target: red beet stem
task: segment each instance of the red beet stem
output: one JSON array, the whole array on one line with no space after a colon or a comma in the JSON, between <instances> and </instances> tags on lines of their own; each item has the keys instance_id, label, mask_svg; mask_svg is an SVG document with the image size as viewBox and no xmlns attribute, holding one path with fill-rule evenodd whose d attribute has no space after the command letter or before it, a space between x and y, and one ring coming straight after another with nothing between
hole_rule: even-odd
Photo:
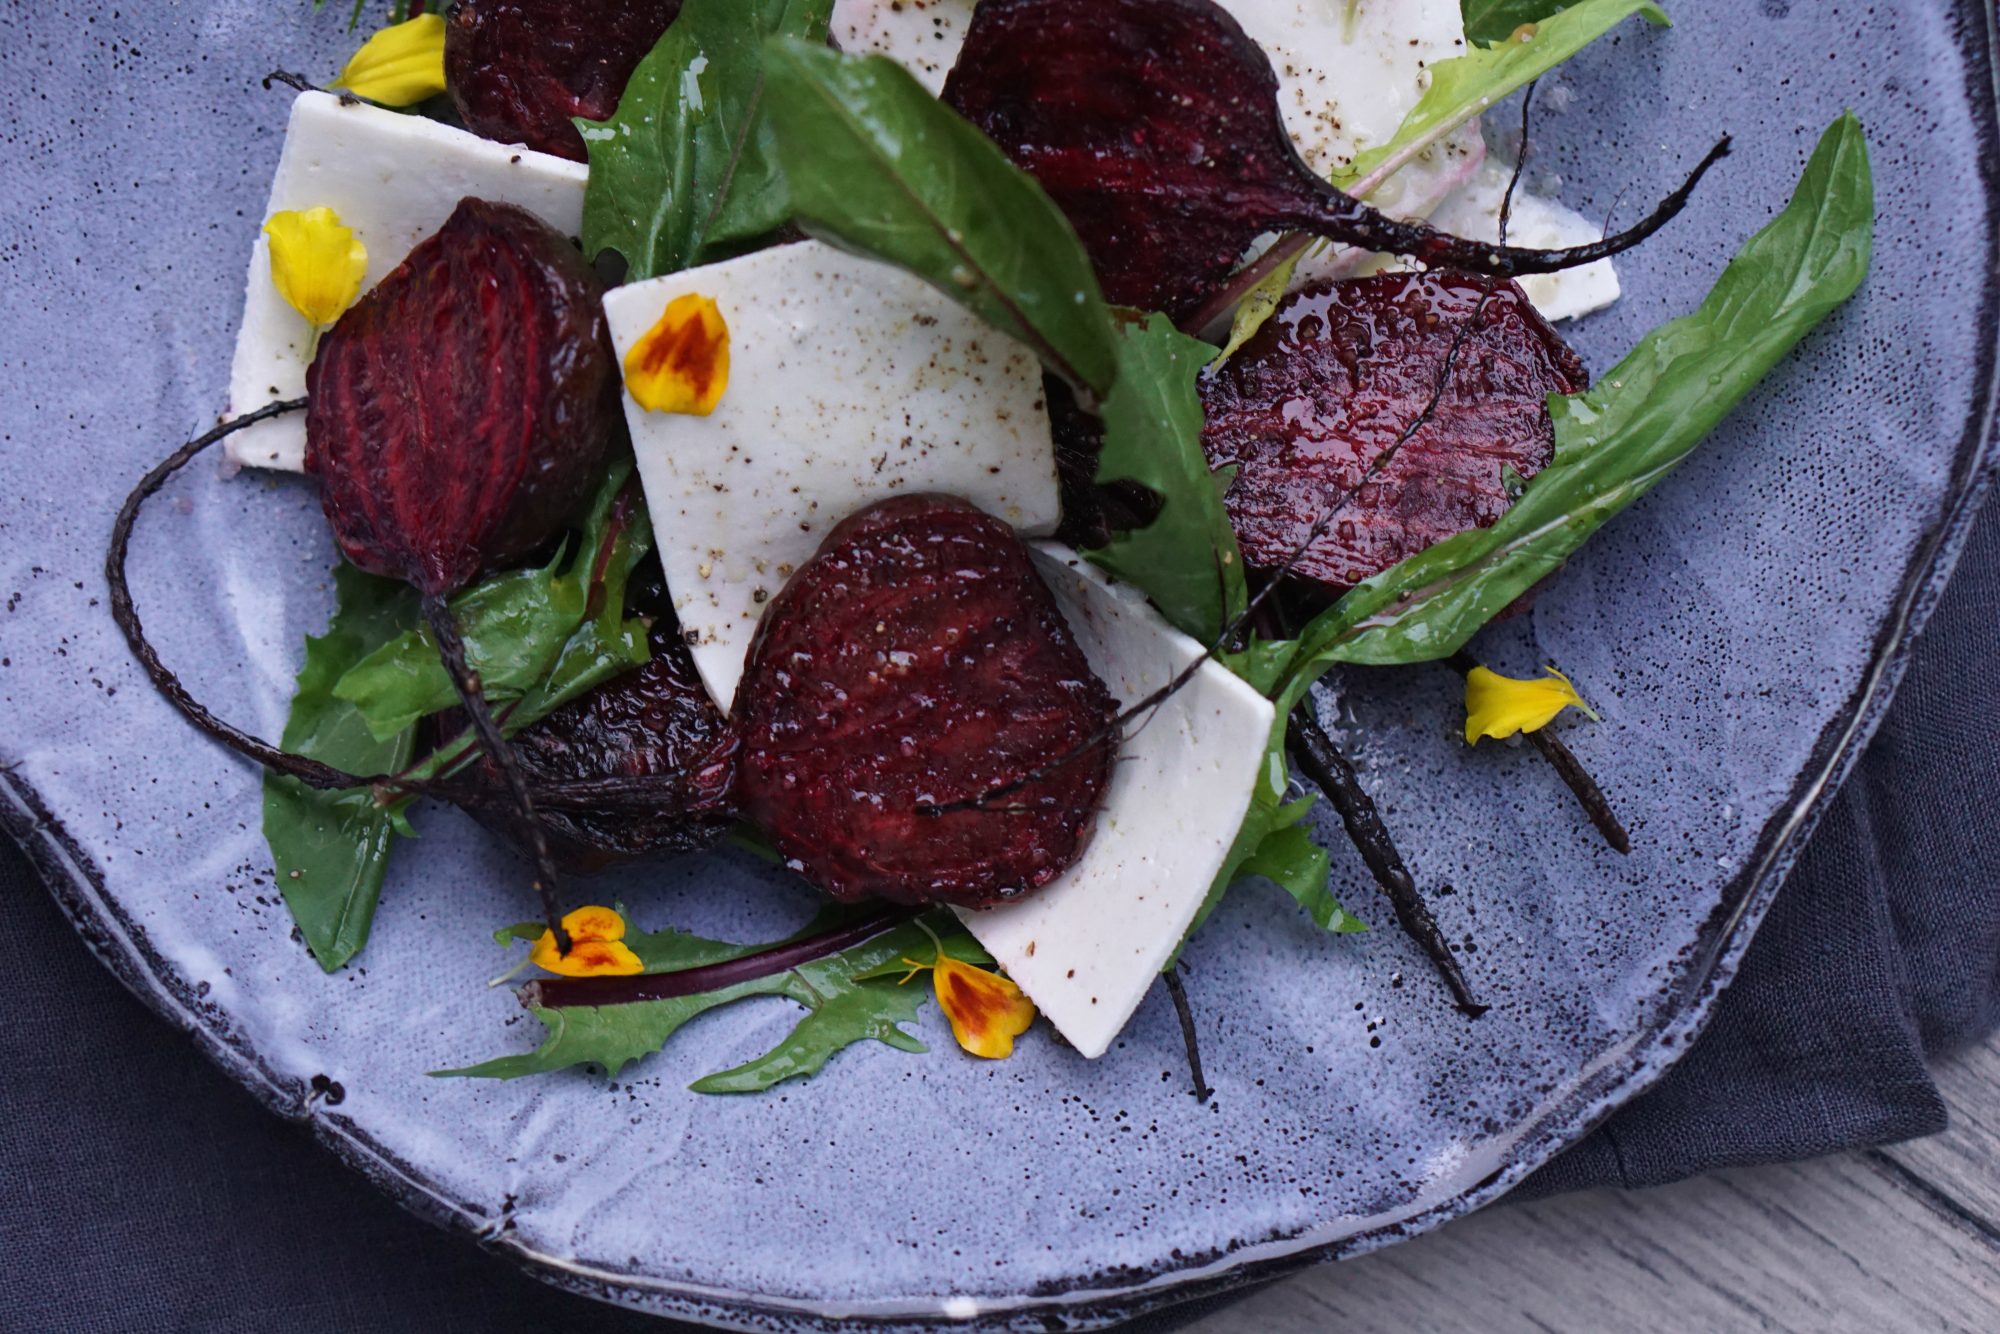
<instances>
[{"instance_id":1,"label":"red beet stem","mask_svg":"<svg viewBox=\"0 0 2000 1334\"><path fill-rule=\"evenodd\" d=\"M781 973L831 955L868 940L917 915L913 909L884 909L842 926L730 960L671 972L610 977L537 980L521 989L522 1004L541 1007L576 1006L593 1007L678 998L710 992Z\"/></svg>"}]
</instances>

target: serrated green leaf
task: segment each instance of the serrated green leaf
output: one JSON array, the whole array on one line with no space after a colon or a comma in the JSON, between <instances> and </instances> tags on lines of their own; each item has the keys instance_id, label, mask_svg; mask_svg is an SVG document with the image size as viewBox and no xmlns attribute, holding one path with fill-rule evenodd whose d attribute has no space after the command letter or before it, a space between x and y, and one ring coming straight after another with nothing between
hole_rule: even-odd
<instances>
[{"instance_id":1,"label":"serrated green leaf","mask_svg":"<svg viewBox=\"0 0 2000 1334\"><path fill-rule=\"evenodd\" d=\"M1535 583L1552 572L1596 530L1662 479L1804 335L1855 291L1868 269L1873 237L1873 189L1866 140L1858 120L1848 112L1825 131L1787 207L1744 245L1696 311L1653 330L1587 393L1549 399L1556 434L1556 456L1494 526L1460 533L1366 581L1315 620L1300 637L1281 709L1300 697L1313 677L1330 662L1408 663L1445 657Z\"/></svg>"},{"instance_id":2,"label":"serrated green leaf","mask_svg":"<svg viewBox=\"0 0 2000 1334\"><path fill-rule=\"evenodd\" d=\"M1145 527L1120 531L1103 546L1083 553L1094 563L1145 592L1172 625L1204 643L1211 642L1247 601L1242 563L1222 498L1232 473L1212 474L1201 446L1203 415L1197 377L1216 352L1211 345L1179 333L1165 316L1154 314L1143 324L1127 325L1119 339L1117 380L1103 404L1104 435L1095 480L1135 482L1153 492L1163 502L1156 518Z\"/></svg>"},{"instance_id":3,"label":"serrated green leaf","mask_svg":"<svg viewBox=\"0 0 2000 1334\"><path fill-rule=\"evenodd\" d=\"M628 281L674 272L722 258L781 227L790 213L786 187L765 115L764 40L779 35L824 42L833 0L687 0L673 24L634 71L611 118L602 122L577 119L589 159L582 238L587 256L614 249L626 258Z\"/></svg>"},{"instance_id":4,"label":"serrated green leaf","mask_svg":"<svg viewBox=\"0 0 2000 1334\"><path fill-rule=\"evenodd\" d=\"M1087 257L1067 219L1032 178L1013 165L986 136L932 96L901 65L882 56L849 56L795 38L767 43L768 108L798 221L808 233L837 246L899 265L1035 351L1045 365L1097 399L1108 393L1116 374L1117 350L1112 323Z\"/></svg>"},{"instance_id":5,"label":"serrated green leaf","mask_svg":"<svg viewBox=\"0 0 2000 1334\"><path fill-rule=\"evenodd\" d=\"M586 514L579 537L544 568L501 573L484 580L452 599L470 662L490 702L518 699L547 683L528 712L545 711L578 692L578 682L599 679L647 661L644 626L623 616L625 587L631 570L651 547L650 524L643 504L628 503L619 530L612 536L613 516L633 465L625 458L612 466ZM430 628L418 625L354 664L334 686L334 696L353 705L376 737L394 736L424 717L458 706L457 690L440 660ZM597 561L609 535L612 540L601 570Z\"/></svg>"},{"instance_id":6,"label":"serrated green leaf","mask_svg":"<svg viewBox=\"0 0 2000 1334\"><path fill-rule=\"evenodd\" d=\"M319 791L286 776L266 774L263 787L263 830L272 854L278 887L314 959L329 973L347 963L365 944L396 830L396 815L377 806L368 790ZM352 705L334 696L334 683L357 661L407 628L418 616L415 595L404 584L363 574L344 563L333 572L337 604L326 634L308 641L281 747L357 773L394 772L408 763L415 739L408 730L378 740Z\"/></svg>"},{"instance_id":7,"label":"serrated green leaf","mask_svg":"<svg viewBox=\"0 0 2000 1334\"><path fill-rule=\"evenodd\" d=\"M1639 14L1658 26L1670 23L1666 13L1652 0L1580 0L1540 21L1530 36L1488 47L1471 47L1466 54L1432 64L1430 85L1388 141L1362 153L1334 181L1341 186L1374 179L1394 171L1499 100L1561 64L1629 16Z\"/></svg>"},{"instance_id":8,"label":"serrated green leaf","mask_svg":"<svg viewBox=\"0 0 2000 1334\"><path fill-rule=\"evenodd\" d=\"M934 937L952 956L989 968L992 962L948 912L938 912L900 925L839 953L788 971L693 996L597 1007L576 1006L533 1008L548 1033L536 1051L497 1059L437 1075L508 1079L581 1065L600 1066L609 1074L663 1047L678 1029L700 1013L755 996L783 996L807 1010L779 1043L750 1062L698 1079L690 1088L705 1093L753 1092L819 1072L833 1055L855 1043L872 1040L912 1053L926 1048L901 1026L914 1018L931 989L915 981L902 985L906 957L928 962L935 954ZM731 944L671 930L625 937L648 973L669 973L737 958L771 946ZM830 909L791 940L826 930L853 914L849 909Z\"/></svg>"}]
</instances>

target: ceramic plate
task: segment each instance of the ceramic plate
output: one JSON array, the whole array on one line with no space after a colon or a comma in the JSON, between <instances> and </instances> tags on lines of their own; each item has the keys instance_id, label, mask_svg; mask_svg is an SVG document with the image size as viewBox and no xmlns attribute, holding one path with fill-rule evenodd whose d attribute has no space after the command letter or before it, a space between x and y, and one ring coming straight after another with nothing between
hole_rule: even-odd
<instances>
[{"instance_id":1,"label":"ceramic plate","mask_svg":"<svg viewBox=\"0 0 2000 1334\"><path fill-rule=\"evenodd\" d=\"M1328 830L1343 899L1382 930L1330 939L1268 886L1237 891L1188 954L1215 1098L1191 1100L1171 1008L1156 994L1106 1058L1090 1063L1039 1037L1006 1064L961 1059L932 1011L920 1023L930 1056L856 1047L815 1080L759 1097L698 1097L686 1083L763 1050L790 1020L784 1001L715 1012L613 1084L581 1074L504 1084L430 1079L424 1072L530 1046L535 1026L489 978L502 962L485 931L524 914L521 866L453 811L422 812L423 841L402 851L361 966L325 977L293 938L258 835L257 775L201 740L142 683L106 615L99 562L116 501L146 466L213 420L222 405L242 278L290 98L257 86L269 68L335 69L350 38L300 0L36 6L0 18L5 212L0 217L0 576L6 816L105 963L254 1091L415 1210L485 1239L564 1286L661 1313L780 1330L858 1314L903 1326L971 1316L997 1329L1081 1326L1409 1235L1491 1200L1661 1073L1695 1035L1831 787L1870 731L1969 517L1993 442L1996 144L1990 11L1982 2L1677 4L1675 29L1628 25L1543 87L1536 166L1573 206L1629 220L1725 128L1738 146L1679 222L1622 266L1627 296L1571 333L1600 371L1649 327L1694 305L1736 245L1782 204L1821 128L1850 105L1868 126L1882 206L1874 275L1670 481L1591 543L1533 609L1479 644L1503 668L1562 663L1605 717L1570 733L1634 828L1629 858L1600 847L1545 767L1508 746L1458 744L1454 679L1437 667L1348 674L1338 708L1374 788L1438 909L1496 1010L1475 1024L1453 1013L1336 831ZM309 484L199 466L149 511L136 550L139 600L169 661L236 719L277 735L303 638L325 622L331 552ZM808 914L805 891L744 861L718 855L629 872L591 886L641 919L741 939L772 937Z\"/></svg>"}]
</instances>

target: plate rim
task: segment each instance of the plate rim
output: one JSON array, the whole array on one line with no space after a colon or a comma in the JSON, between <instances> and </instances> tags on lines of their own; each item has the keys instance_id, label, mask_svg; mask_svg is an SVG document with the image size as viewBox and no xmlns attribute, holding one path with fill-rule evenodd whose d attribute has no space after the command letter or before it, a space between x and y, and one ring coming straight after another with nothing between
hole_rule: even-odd
<instances>
[{"instance_id":1,"label":"plate rim","mask_svg":"<svg viewBox=\"0 0 2000 1334\"><path fill-rule=\"evenodd\" d=\"M1973 405L1954 456L1946 503L1913 551L1855 690L1815 740L1810 757L1741 871L1722 886L1722 901L1700 929L1699 957L1684 974L1657 1024L1632 1034L1513 1129L1500 1166L1466 1191L1397 1216L1236 1246L1138 1276L1121 1270L1097 1287L1026 1293L957 1314L938 1298L859 1304L818 1302L620 1273L545 1254L519 1241L502 1218L479 1205L450 1199L419 1171L329 1105L310 1083L272 1070L197 985L180 975L105 891L103 874L30 782L14 770L0 770L0 827L23 851L91 953L139 1000L194 1041L196 1047L272 1114L307 1125L318 1142L402 1207L436 1225L465 1235L556 1287L664 1317L753 1329L823 1328L829 1322L899 1328L1000 1328L1055 1318L1058 1328L1096 1328L1158 1308L1216 1295L1404 1240L1490 1203L1659 1079L1697 1039L1786 875L1887 711L1916 637L1933 611L2000 465L2000 227L1993 225L1976 326L1989 330L1974 368ZM1982 0L1956 0L1975 135L1987 146L1979 158L1990 209L2000 211L2000 16Z\"/></svg>"}]
</instances>

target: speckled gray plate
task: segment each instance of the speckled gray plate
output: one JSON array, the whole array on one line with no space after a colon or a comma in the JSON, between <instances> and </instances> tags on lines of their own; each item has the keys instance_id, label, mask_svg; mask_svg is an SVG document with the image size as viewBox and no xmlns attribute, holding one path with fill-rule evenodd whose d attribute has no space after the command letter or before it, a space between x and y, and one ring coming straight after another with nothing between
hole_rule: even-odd
<instances>
[{"instance_id":1,"label":"speckled gray plate","mask_svg":"<svg viewBox=\"0 0 2000 1334\"><path fill-rule=\"evenodd\" d=\"M362 966L323 977L292 938L257 833L256 775L201 741L141 683L102 607L101 549L117 498L144 468L220 410L244 261L278 147L287 96L255 86L269 67L331 70L348 38L300 1L17 7L0 16L0 190L0 692L5 815L106 964L282 1115L306 1119L331 1148L412 1207L518 1257L555 1282L650 1311L785 1330L858 1314L905 1326L974 1313L996 1328L1081 1326L1403 1237L1489 1201L1660 1074L1696 1033L1828 792L1870 730L1969 516L1993 443L1996 135L1986 4L1679 4L1673 31L1628 26L1545 89L1537 142L1571 202L1594 212L1658 196L1720 128L1739 145L1683 219L1623 267L1628 296L1573 335L1600 370L1649 326L1694 304L1736 243L1779 206L1821 127L1851 104L1869 127L1883 208L1874 277L1670 482L1598 538L1533 610L1481 644L1504 667L1561 662L1606 717L1571 734L1635 829L1627 859L1598 847L1545 767L1509 747L1459 745L1453 681L1434 667L1350 675L1341 709L1389 817L1426 882L1458 887L1437 908L1496 1010L1475 1025L1448 1010L1421 957L1393 926L1355 939L1322 937L1274 890L1239 890L1192 949L1187 969L1218 1097L1204 1108L1187 1098L1173 1016L1156 996L1105 1060L1090 1064L1038 1037L1004 1065L960 1058L934 1013L921 1023L931 1056L855 1048L818 1079L759 1098L699 1098L686 1082L763 1049L790 1020L781 1001L703 1018L612 1088L583 1074L503 1085L426 1079L424 1071L530 1045L534 1024L486 980L501 962L485 932L523 912L521 868L453 812L424 812L422 844L403 849ZM303 635L324 624L330 551L307 485L198 468L155 506L138 541L141 601L166 653L211 701L275 736ZM625 874L592 887L640 917L748 939L785 929L809 909L800 889L719 856ZM1329 834L1345 899L1378 925L1388 916L1336 833Z\"/></svg>"}]
</instances>

